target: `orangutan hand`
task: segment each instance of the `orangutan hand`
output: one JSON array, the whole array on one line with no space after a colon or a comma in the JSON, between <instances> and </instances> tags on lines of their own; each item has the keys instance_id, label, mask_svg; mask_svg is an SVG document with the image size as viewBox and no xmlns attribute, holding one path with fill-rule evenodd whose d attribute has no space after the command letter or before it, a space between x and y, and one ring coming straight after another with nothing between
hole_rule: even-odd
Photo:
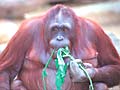
<instances>
[{"instance_id":1,"label":"orangutan hand","mask_svg":"<svg viewBox=\"0 0 120 90\"><path fill-rule=\"evenodd\" d=\"M84 73L83 70L80 69L77 62L75 61L71 61L70 64L70 74L72 78L72 82L87 82L88 80L88 79ZM93 67L92 64L88 63L84 63L84 65L86 68L86 70L91 78L93 78L96 72L96 68ZM78 61L78 60L77 59L77 61Z\"/></svg>"}]
</instances>

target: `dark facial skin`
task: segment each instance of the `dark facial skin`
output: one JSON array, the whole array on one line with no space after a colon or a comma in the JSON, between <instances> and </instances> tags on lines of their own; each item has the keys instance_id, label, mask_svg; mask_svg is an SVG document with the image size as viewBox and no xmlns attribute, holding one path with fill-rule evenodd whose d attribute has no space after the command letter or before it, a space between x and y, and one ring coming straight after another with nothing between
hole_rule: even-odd
<instances>
[{"instance_id":1,"label":"dark facial skin","mask_svg":"<svg viewBox=\"0 0 120 90\"><path fill-rule=\"evenodd\" d=\"M54 18L48 23L50 23L48 27L48 29L46 33L48 36L48 40L49 38L48 43L52 49L56 49L57 51L57 49L62 47L69 46L70 48L71 44L71 37L72 39L75 35L73 31L75 30L73 30L74 24L72 23L73 21L70 17L72 16L68 16L68 14L63 12L63 10L61 9L56 16L52 17Z\"/></svg>"},{"instance_id":2,"label":"dark facial skin","mask_svg":"<svg viewBox=\"0 0 120 90\"><path fill-rule=\"evenodd\" d=\"M50 46L53 48L57 49L63 47L71 45L70 44L69 35L68 37L70 30L71 29L67 26L63 24L61 25L57 24L59 25L53 25L50 29L51 36L51 40L49 42Z\"/></svg>"},{"instance_id":3,"label":"dark facial skin","mask_svg":"<svg viewBox=\"0 0 120 90\"><path fill-rule=\"evenodd\" d=\"M51 39L49 42L49 44L51 47L51 52L54 48L57 52L58 49L62 47L69 46L69 48L71 44L70 37L69 33L71 32L71 28L69 23L62 23L61 25L58 23L52 23L54 24L50 27ZM56 53L55 52L54 57L56 57ZM67 60L64 61L66 62L69 60L65 61Z\"/></svg>"}]
</instances>

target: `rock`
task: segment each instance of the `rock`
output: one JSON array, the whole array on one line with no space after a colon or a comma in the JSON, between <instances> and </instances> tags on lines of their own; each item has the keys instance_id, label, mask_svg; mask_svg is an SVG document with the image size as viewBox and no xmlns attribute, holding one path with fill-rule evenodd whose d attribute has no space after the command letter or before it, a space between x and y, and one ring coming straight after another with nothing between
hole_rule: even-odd
<instances>
[{"instance_id":1,"label":"rock","mask_svg":"<svg viewBox=\"0 0 120 90\"><path fill-rule=\"evenodd\" d=\"M111 39L113 44L120 55L120 39L119 38L115 36L116 35L111 32L106 32L106 33L110 38Z\"/></svg>"}]
</instances>

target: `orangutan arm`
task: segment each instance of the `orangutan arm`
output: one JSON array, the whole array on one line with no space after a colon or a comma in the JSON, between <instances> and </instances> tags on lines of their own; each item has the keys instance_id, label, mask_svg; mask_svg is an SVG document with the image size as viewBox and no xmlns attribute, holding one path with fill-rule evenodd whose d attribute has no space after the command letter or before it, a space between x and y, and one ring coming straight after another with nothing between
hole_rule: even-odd
<instances>
[{"instance_id":1,"label":"orangutan arm","mask_svg":"<svg viewBox=\"0 0 120 90\"><path fill-rule=\"evenodd\" d=\"M13 80L20 70L22 65L24 61L25 56L30 47L31 44L32 46L32 38L33 40L32 34L33 32L29 29L32 29L28 26L24 25L24 23L23 23L20 28L17 32L12 38L3 52L1 53L0 58L0 90L10 90L10 86L8 85L10 85L12 80Z\"/></svg>"},{"instance_id":2,"label":"orangutan arm","mask_svg":"<svg viewBox=\"0 0 120 90\"><path fill-rule=\"evenodd\" d=\"M100 27L95 28L97 29L96 32L97 38L96 45L98 53L98 63L100 67L96 69L98 70L97 71L93 79L96 82L103 82L107 84L109 86L111 86L119 84L120 80L120 58L116 50L111 41L108 37L102 30Z\"/></svg>"},{"instance_id":3,"label":"orangutan arm","mask_svg":"<svg viewBox=\"0 0 120 90\"><path fill-rule=\"evenodd\" d=\"M109 38L97 24L93 23L90 23L93 21L86 21L88 20L84 21L87 22L86 29L87 30L85 34L86 37L88 37L89 42L94 45L95 49L96 47L96 52L98 52L97 60L98 62L98 67L93 67L91 68L92 67L85 69L89 72L88 73L93 80L93 82L99 82L107 84L109 87L119 84L120 80L120 58L110 39ZM73 81L74 82L88 82L88 80L83 71L79 69L79 68L75 62L71 62L70 65Z\"/></svg>"}]
</instances>

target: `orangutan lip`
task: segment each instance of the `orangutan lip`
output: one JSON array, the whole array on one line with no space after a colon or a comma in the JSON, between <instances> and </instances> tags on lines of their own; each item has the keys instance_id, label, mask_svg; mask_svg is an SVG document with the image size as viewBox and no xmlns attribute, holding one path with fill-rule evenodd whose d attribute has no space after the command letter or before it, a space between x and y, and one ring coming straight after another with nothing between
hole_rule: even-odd
<instances>
[{"instance_id":1,"label":"orangutan lip","mask_svg":"<svg viewBox=\"0 0 120 90\"><path fill-rule=\"evenodd\" d=\"M65 48L67 46L62 46L64 47L52 48L49 50L51 51L55 50L56 53L60 48Z\"/></svg>"}]
</instances>

